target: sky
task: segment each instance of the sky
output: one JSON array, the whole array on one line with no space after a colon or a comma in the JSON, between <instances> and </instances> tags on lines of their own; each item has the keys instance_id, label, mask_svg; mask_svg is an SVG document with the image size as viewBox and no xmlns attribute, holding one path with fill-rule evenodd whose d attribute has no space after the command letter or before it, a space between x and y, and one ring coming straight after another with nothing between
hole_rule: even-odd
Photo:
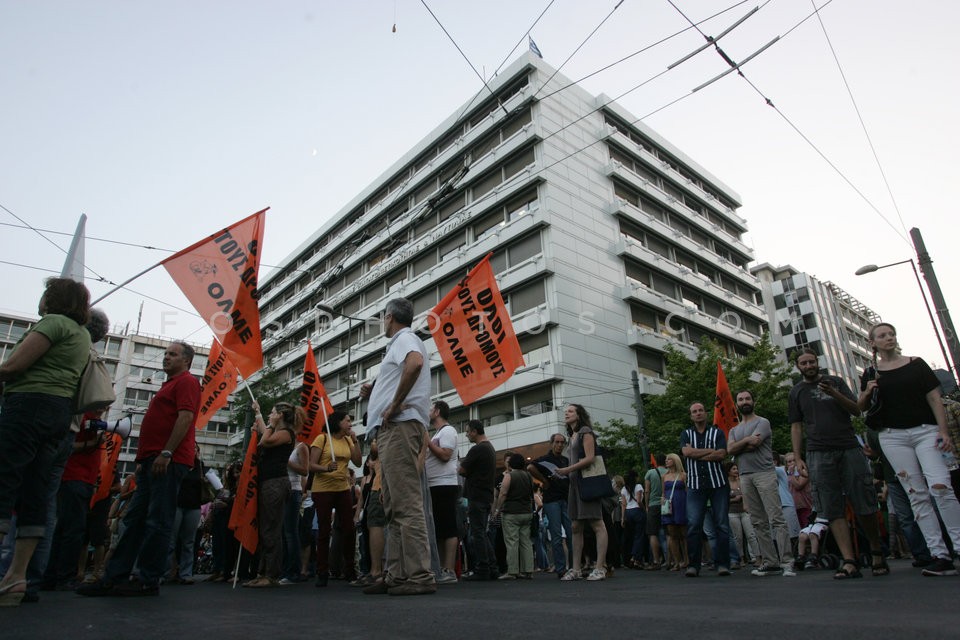
<instances>
[{"instance_id":1,"label":"sky","mask_svg":"<svg viewBox=\"0 0 960 640\"><path fill-rule=\"evenodd\" d=\"M3 312L34 314L44 278L59 272L80 213L87 214L87 283L95 299L113 288L97 277L118 283L221 228L269 205L260 278L484 86L481 81L526 51L528 30L548 63L592 93L611 97L739 194L757 262L793 266L836 284L897 326L904 352L944 365L911 268L905 264L857 278L853 271L866 264L887 264L915 257L906 229L921 229L949 306L960 304L956 283L960 254L946 224L960 132L955 28L960 20L960 4L938 0L816 0L816 4L799 0L710 1L700 0L526 0L368 0L364 2L213 0L198 2L0 0L0 86L4 112L0 122L0 280L4 281ZM205 343L213 337L162 268L154 270L99 303L114 324L151 333ZM759 9L718 43L738 63L780 35L779 40L741 67L746 80L733 73L694 93L690 92L729 67L711 48L667 72L667 67L705 43L688 18L706 35L716 36L755 8Z\"/></svg>"}]
</instances>

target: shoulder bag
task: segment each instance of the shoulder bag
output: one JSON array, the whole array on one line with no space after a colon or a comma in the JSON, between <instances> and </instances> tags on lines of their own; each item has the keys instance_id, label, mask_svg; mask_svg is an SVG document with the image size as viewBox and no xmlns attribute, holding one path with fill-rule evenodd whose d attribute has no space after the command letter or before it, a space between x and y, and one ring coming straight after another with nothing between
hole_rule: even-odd
<instances>
[{"instance_id":1,"label":"shoulder bag","mask_svg":"<svg viewBox=\"0 0 960 640\"><path fill-rule=\"evenodd\" d=\"M671 490L669 498L665 498L665 497L661 499L661 515L672 515L673 512L672 507L672 501L676 486L677 481L674 481Z\"/></svg>"},{"instance_id":2,"label":"shoulder bag","mask_svg":"<svg viewBox=\"0 0 960 640\"><path fill-rule=\"evenodd\" d=\"M99 356L95 349L91 348L87 363L80 377L74 400L74 414L80 414L90 411L97 411L105 409L114 403L116 398L113 386L113 382L104 362Z\"/></svg>"},{"instance_id":3,"label":"shoulder bag","mask_svg":"<svg viewBox=\"0 0 960 640\"><path fill-rule=\"evenodd\" d=\"M608 497L616 496L616 492L607 473L603 457L600 453L595 453L593 461L587 466L580 470L578 481L578 486L580 498L585 501L593 501ZM595 443L596 448L596 436Z\"/></svg>"}]
</instances>

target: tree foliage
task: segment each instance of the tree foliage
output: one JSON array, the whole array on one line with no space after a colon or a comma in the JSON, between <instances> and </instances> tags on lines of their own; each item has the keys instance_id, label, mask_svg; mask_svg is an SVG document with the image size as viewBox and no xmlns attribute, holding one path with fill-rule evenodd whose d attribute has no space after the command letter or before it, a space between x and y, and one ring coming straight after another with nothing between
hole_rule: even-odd
<instances>
[{"instance_id":1,"label":"tree foliage","mask_svg":"<svg viewBox=\"0 0 960 640\"><path fill-rule=\"evenodd\" d=\"M770 420L773 431L773 447L778 453L790 450L790 426L787 420L787 401L791 384L790 367L777 359L778 351L771 343L769 334L765 334L746 355L736 358L728 358L716 342L705 338L700 344L695 358L691 360L674 346L667 346L665 356L667 385L663 395L647 395L644 400L645 425L650 453L655 454L679 453L680 432L690 425L689 408L693 402L702 402L711 414L715 398L717 360L721 362L732 393L745 389L753 391L757 414ZM639 428L614 419L605 427L597 428L602 444L611 453L609 466L615 473L622 473L631 468L641 469L644 463L639 445Z\"/></svg>"},{"instance_id":2,"label":"tree foliage","mask_svg":"<svg viewBox=\"0 0 960 640\"><path fill-rule=\"evenodd\" d=\"M256 381L250 385L252 392L264 414L268 413L277 402L289 402L295 405L299 404L300 385L292 387L282 379L278 371L270 365L265 365ZM242 384L236 392L235 400L232 405L228 424L232 432L242 432L251 425L254 415L251 410L250 394ZM233 460L239 460L243 455L244 447L233 447L229 457ZM248 441L245 436L244 445Z\"/></svg>"}]
</instances>

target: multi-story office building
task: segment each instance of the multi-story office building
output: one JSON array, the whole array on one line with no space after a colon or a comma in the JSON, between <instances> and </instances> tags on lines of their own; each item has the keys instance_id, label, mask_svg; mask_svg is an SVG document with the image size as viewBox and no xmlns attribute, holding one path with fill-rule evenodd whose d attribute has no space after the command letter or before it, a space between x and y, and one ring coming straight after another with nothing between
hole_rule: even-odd
<instances>
[{"instance_id":1,"label":"multi-story office building","mask_svg":"<svg viewBox=\"0 0 960 640\"><path fill-rule=\"evenodd\" d=\"M173 338L127 333L125 329L114 328L105 339L95 344L113 378L117 400L108 413L108 422L130 415L133 427L130 436L124 439L117 468L124 474L134 472L134 459L139 439L139 428L148 404L165 379L162 364L163 353ZM201 446L201 455L206 465L222 468L230 461L228 450L232 428L228 426L229 407L215 414L209 424L197 433L197 441ZM19 339L38 319L34 317L0 314L0 362L6 359ZM196 351L190 372L200 380L205 370L209 347L190 343Z\"/></svg>"},{"instance_id":2,"label":"multi-story office building","mask_svg":"<svg viewBox=\"0 0 960 640\"><path fill-rule=\"evenodd\" d=\"M635 423L631 371L640 370L643 394L663 391L664 347L672 343L692 354L703 336L717 340L730 354L743 354L760 336L767 320L757 301L758 282L747 268L753 253L741 240L747 223L735 213L740 199L729 188L608 97L591 95L534 56L526 55L490 83L491 92L466 103L333 217L260 282L265 358L292 386L300 380L307 339L312 342L326 388L334 405L354 404L360 383L375 379L386 342L376 319L390 298L402 296L412 300L421 329L428 310L489 252L527 364L502 386L470 406L463 407L428 337L434 396L453 406L452 423L459 427L469 418L481 419L498 450L543 442L560 428L563 404L582 403L601 424L615 418ZM316 306L331 306L338 315L331 319Z\"/></svg>"},{"instance_id":3,"label":"multi-story office building","mask_svg":"<svg viewBox=\"0 0 960 640\"><path fill-rule=\"evenodd\" d=\"M809 347L817 353L821 369L844 378L851 389L859 389L859 377L871 361L872 353L867 340L869 328L881 320L879 315L832 282L824 282L789 265L777 267L764 263L750 269L762 284L762 297L770 323L772 341L783 349L785 358L793 359L793 352L800 348Z\"/></svg>"}]
</instances>

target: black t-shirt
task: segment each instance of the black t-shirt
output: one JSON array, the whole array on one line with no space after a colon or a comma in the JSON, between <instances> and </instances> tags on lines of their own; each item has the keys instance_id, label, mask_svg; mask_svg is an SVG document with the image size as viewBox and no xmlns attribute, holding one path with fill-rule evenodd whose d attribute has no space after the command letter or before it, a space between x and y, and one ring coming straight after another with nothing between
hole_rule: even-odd
<instances>
[{"instance_id":1,"label":"black t-shirt","mask_svg":"<svg viewBox=\"0 0 960 640\"><path fill-rule=\"evenodd\" d=\"M937 425L936 418L926 398L926 394L940 386L939 382L929 365L921 358L913 358L907 364L892 370L879 371L878 381L880 404L880 409L871 415L870 426L875 429L903 429L915 427L924 424ZM867 382L873 378L873 369L868 369L861 378L861 390L865 390Z\"/></svg>"},{"instance_id":2,"label":"black t-shirt","mask_svg":"<svg viewBox=\"0 0 960 640\"><path fill-rule=\"evenodd\" d=\"M560 500L567 500L569 491L569 478L551 475L552 471L538 463L546 462L551 464L558 468L563 468L569 466L569 461L567 457L561 455L557 457L550 452L535 461L541 474L549 483L543 493L543 503L551 503Z\"/></svg>"},{"instance_id":3,"label":"black t-shirt","mask_svg":"<svg viewBox=\"0 0 960 640\"><path fill-rule=\"evenodd\" d=\"M801 381L791 389L788 401L788 421L792 423L799 422L803 424L808 451L820 451L855 448L859 446L853 427L850 413L845 409L831 396L821 391L818 386L820 381L826 382L852 401L856 401L850 389L840 377L824 374L819 381L811 382Z\"/></svg>"},{"instance_id":4,"label":"black t-shirt","mask_svg":"<svg viewBox=\"0 0 960 640\"><path fill-rule=\"evenodd\" d=\"M465 471L466 485L464 494L468 501L475 501L479 503L492 504L494 497L496 466L496 453L492 444L488 441L483 441L473 446L462 460L461 465Z\"/></svg>"}]
</instances>

